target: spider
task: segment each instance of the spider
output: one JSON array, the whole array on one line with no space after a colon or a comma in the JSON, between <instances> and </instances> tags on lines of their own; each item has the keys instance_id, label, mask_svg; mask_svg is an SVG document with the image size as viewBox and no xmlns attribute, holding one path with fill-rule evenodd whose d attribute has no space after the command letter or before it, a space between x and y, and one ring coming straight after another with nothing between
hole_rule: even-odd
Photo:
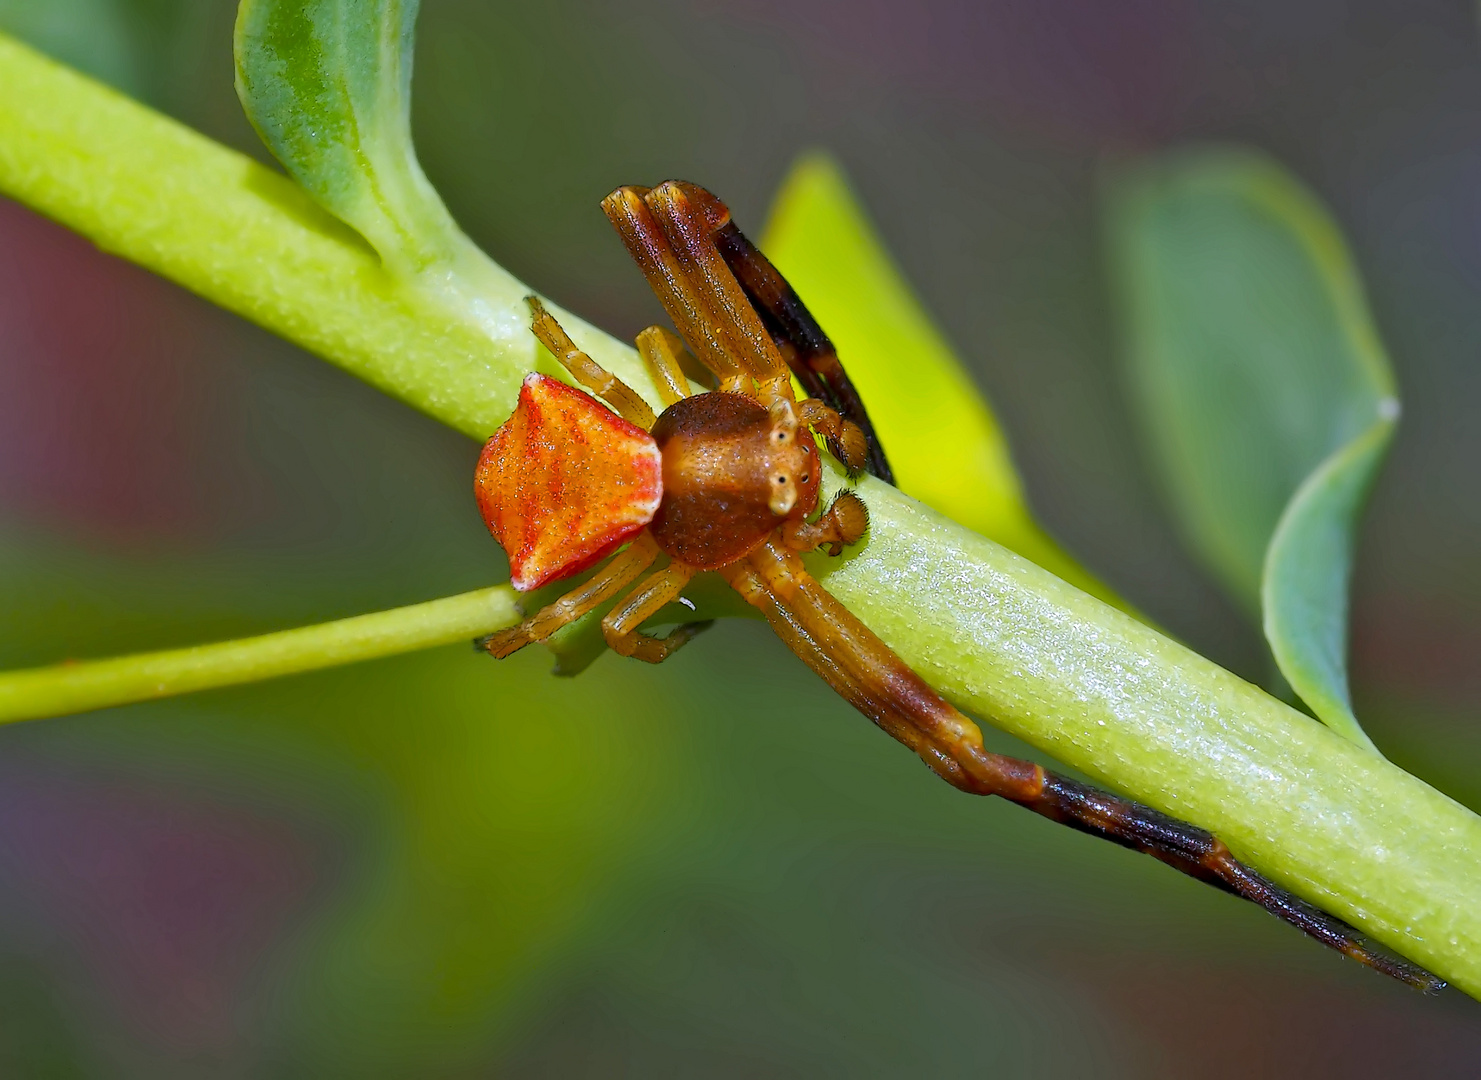
<instances>
[{"instance_id":1,"label":"spider","mask_svg":"<svg viewBox=\"0 0 1481 1080\"><path fill-rule=\"evenodd\" d=\"M484 447L476 472L475 490L484 520L510 557L513 585L525 591L575 575L614 555L586 581L515 626L481 639L475 645L500 659L621 597L601 622L606 642L618 653L659 664L710 623L684 623L660 639L639 629L703 571L715 571L760 612L788 647L852 705L916 754L939 776L965 793L995 795L1063 824L1150 855L1194 877L1254 902L1323 943L1409 985L1434 993L1445 984L1425 970L1372 948L1355 929L1288 893L1242 864L1210 833L1127 799L983 748L979 727L940 696L809 574L799 556L820 547L835 556L868 532L867 507L854 491L844 490L817 516L822 465L813 435L821 436L852 478L865 468L889 482L889 466L864 409L829 340L786 281L734 225L724 204L699 186L673 180L654 188L622 186L602 201L605 211L683 338L655 325L638 334L637 346L667 408L657 416L633 390L581 352L536 298L530 298L533 333L579 383L608 404L540 373L526 377L515 412ZM711 376L709 391L691 395L686 369ZM793 373L812 397L794 397Z\"/></svg>"}]
</instances>

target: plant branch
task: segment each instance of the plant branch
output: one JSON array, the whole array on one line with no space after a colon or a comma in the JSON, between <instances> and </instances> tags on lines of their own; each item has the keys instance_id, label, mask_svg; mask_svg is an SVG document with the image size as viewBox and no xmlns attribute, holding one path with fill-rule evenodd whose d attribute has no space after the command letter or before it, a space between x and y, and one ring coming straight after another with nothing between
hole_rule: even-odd
<instances>
[{"instance_id":1,"label":"plant branch","mask_svg":"<svg viewBox=\"0 0 1481 1080\"><path fill-rule=\"evenodd\" d=\"M868 541L844 559L814 562L814 573L899 654L958 704L1136 799L1217 833L1249 865L1474 994L1481 994L1481 819L1423 783L1147 627L880 483L860 484L874 523ZM537 364L516 281L485 260L480 311L469 311L456 294L386 274L368 247L281 177L13 43L0 39L0 188L95 240L276 331L472 436L486 435L508 414L522 373ZM578 323L570 324L578 343L633 386L648 387L632 350ZM120 700L79 690L28 716ZM192 687L184 677L146 695L147 681L128 682L143 697ZM452 639L479 631L461 626Z\"/></svg>"},{"instance_id":2,"label":"plant branch","mask_svg":"<svg viewBox=\"0 0 1481 1080\"><path fill-rule=\"evenodd\" d=\"M251 682L469 640L515 623L519 618L511 586L501 585L419 604L228 642L0 673L0 723L47 717Z\"/></svg>"},{"instance_id":3,"label":"plant branch","mask_svg":"<svg viewBox=\"0 0 1481 1080\"><path fill-rule=\"evenodd\" d=\"M0 190L89 238L104 250L125 257L286 338L475 438L486 438L512 410L522 375L537 367L563 378L555 361L540 357L521 300L531 291L464 242L456 270L480 289L479 304L465 304L454 285L438 278L410 279L391 274L365 240L317 206L301 188L282 175L0 34ZM550 304L571 335L601 363L642 391L649 386L635 351Z\"/></svg>"}]
</instances>

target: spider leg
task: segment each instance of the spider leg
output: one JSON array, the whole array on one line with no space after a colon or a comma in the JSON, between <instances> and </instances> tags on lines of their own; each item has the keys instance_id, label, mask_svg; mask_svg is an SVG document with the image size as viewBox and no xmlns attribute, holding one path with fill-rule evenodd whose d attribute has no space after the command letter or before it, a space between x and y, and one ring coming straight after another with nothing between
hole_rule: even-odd
<instances>
[{"instance_id":1,"label":"spider leg","mask_svg":"<svg viewBox=\"0 0 1481 1080\"><path fill-rule=\"evenodd\" d=\"M825 547L832 556L840 555L843 547L857 543L868 530L868 510L862 499L851 491L841 491L833 500L825 511L813 522L790 520L781 527L781 541L789 549L800 553Z\"/></svg>"},{"instance_id":2,"label":"spider leg","mask_svg":"<svg viewBox=\"0 0 1481 1080\"><path fill-rule=\"evenodd\" d=\"M700 362L714 373L723 392L749 393L749 374L719 336L708 309L696 290L691 274L681 265L679 257L644 199L649 189L631 186L616 189L603 200L602 207L681 335L695 351Z\"/></svg>"},{"instance_id":3,"label":"spider leg","mask_svg":"<svg viewBox=\"0 0 1481 1080\"><path fill-rule=\"evenodd\" d=\"M651 575L603 619L602 628L607 643L616 652L655 664L660 663L681 646L712 625L714 620L695 621L681 625L662 638L640 633L637 628L667 604L677 599L698 570L687 564L673 560L668 567Z\"/></svg>"},{"instance_id":4,"label":"spider leg","mask_svg":"<svg viewBox=\"0 0 1481 1080\"><path fill-rule=\"evenodd\" d=\"M475 640L475 647L488 652L496 658L504 658L528 644L544 640L562 627L595 609L635 581L658 556L660 549L645 530L637 539L580 587L554 601L517 625Z\"/></svg>"},{"instance_id":5,"label":"spider leg","mask_svg":"<svg viewBox=\"0 0 1481 1080\"><path fill-rule=\"evenodd\" d=\"M753 568L743 560L720 569L719 573L750 603L762 611L774 631L787 646L844 698L862 711L870 693L850 665L842 663L799 621L790 607L777 601ZM870 713L871 717L887 733L917 753L930 768L955 787L970 792L972 783L958 763L939 750L926 735L897 712L882 712L877 717Z\"/></svg>"},{"instance_id":6,"label":"spider leg","mask_svg":"<svg viewBox=\"0 0 1481 1080\"><path fill-rule=\"evenodd\" d=\"M873 472L872 444L870 438L860 426L817 398L807 398L797 403L799 421L824 438L834 456L842 462L851 478L867 467Z\"/></svg>"},{"instance_id":7,"label":"spider leg","mask_svg":"<svg viewBox=\"0 0 1481 1080\"><path fill-rule=\"evenodd\" d=\"M636 341L638 349L666 407L690 395L688 385L680 358L683 353L683 344L676 336L659 326L650 326L638 334Z\"/></svg>"},{"instance_id":8,"label":"spider leg","mask_svg":"<svg viewBox=\"0 0 1481 1080\"><path fill-rule=\"evenodd\" d=\"M713 234L729 220L729 211L717 198L698 186L680 181L668 181L647 192L643 199L675 253L681 270L687 273L720 338L755 381L758 399L764 406L778 400L792 401L791 371L731 269L726 264L714 242Z\"/></svg>"},{"instance_id":9,"label":"spider leg","mask_svg":"<svg viewBox=\"0 0 1481 1080\"><path fill-rule=\"evenodd\" d=\"M1255 903L1319 941L1383 973L1429 993L1445 984L1422 968L1372 948L1354 928L1295 897L1238 861L1215 835L1143 805L1047 771L1037 764L987 752L983 747L979 728L942 698L806 572L796 554L772 542L723 572L747 601L760 609L781 638L843 697L889 733L916 751L933 770L962 790L979 795L997 795L1055 821L1151 855L1181 871Z\"/></svg>"},{"instance_id":10,"label":"spider leg","mask_svg":"<svg viewBox=\"0 0 1481 1080\"><path fill-rule=\"evenodd\" d=\"M535 296L526 296L532 315L532 331L538 339L583 386L606 401L623 418L646 431L653 427L655 417L649 405L625 383L596 363L590 356L579 349L558 322Z\"/></svg>"},{"instance_id":11,"label":"spider leg","mask_svg":"<svg viewBox=\"0 0 1481 1080\"><path fill-rule=\"evenodd\" d=\"M740 284L791 369L809 395L820 399L861 430L868 451L867 471L891 484L895 480L864 404L838 357L836 348L788 282L759 249L730 221L714 232L714 244Z\"/></svg>"}]
</instances>

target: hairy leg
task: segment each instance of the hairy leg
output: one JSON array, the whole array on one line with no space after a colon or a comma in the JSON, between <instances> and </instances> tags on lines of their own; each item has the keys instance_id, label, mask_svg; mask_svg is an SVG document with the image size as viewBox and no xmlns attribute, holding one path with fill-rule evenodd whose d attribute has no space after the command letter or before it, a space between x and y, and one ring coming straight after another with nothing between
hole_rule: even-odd
<instances>
[{"instance_id":1,"label":"hairy leg","mask_svg":"<svg viewBox=\"0 0 1481 1080\"><path fill-rule=\"evenodd\" d=\"M651 326L640 332L636 339L638 349L666 407L689 396L688 384L680 359L683 348L682 341L661 326Z\"/></svg>"},{"instance_id":2,"label":"hairy leg","mask_svg":"<svg viewBox=\"0 0 1481 1080\"><path fill-rule=\"evenodd\" d=\"M677 599L684 588L698 571L693 567L675 560L666 568L653 574L605 617L602 626L607 643L615 652L651 663L660 663L681 646L712 625L713 620L697 621L681 625L662 638L640 633L638 628L667 604Z\"/></svg>"},{"instance_id":3,"label":"hairy leg","mask_svg":"<svg viewBox=\"0 0 1481 1080\"><path fill-rule=\"evenodd\" d=\"M796 555L773 541L748 558L750 574L727 567L727 577L810 666L852 704L889 733L915 750L934 771L962 790L979 795L997 795L1051 819L1155 857L1188 874L1258 904L1323 943L1387 975L1423 990L1436 991L1445 984L1422 968L1372 948L1352 927L1295 897L1239 862L1216 836L1143 805L1047 771L1037 764L985 751L978 727L943 699L808 574Z\"/></svg>"},{"instance_id":4,"label":"hairy leg","mask_svg":"<svg viewBox=\"0 0 1481 1080\"><path fill-rule=\"evenodd\" d=\"M658 556L660 550L645 530L628 548L618 554L584 584L545 607L518 625L476 640L474 646L498 658L502 658L531 643L542 641L567 624L594 610L637 579Z\"/></svg>"},{"instance_id":5,"label":"hairy leg","mask_svg":"<svg viewBox=\"0 0 1481 1080\"><path fill-rule=\"evenodd\" d=\"M545 308L537 297L530 296L525 298L532 312L532 331L537 338L583 386L609 403L617 413L630 422L646 431L652 428L655 417L650 407L636 392L615 376L608 372L577 347L557 321Z\"/></svg>"}]
</instances>

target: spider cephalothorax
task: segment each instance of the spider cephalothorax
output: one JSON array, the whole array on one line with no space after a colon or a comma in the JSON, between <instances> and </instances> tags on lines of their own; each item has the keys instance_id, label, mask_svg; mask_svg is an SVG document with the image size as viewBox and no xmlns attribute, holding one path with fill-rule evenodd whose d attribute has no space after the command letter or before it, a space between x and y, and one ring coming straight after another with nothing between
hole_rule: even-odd
<instances>
[{"instance_id":1,"label":"spider cephalothorax","mask_svg":"<svg viewBox=\"0 0 1481 1080\"><path fill-rule=\"evenodd\" d=\"M526 378L514 416L488 441L479 463L475 489L486 521L510 557L514 585L523 591L571 576L613 554L587 581L516 626L478 641L480 647L501 658L622 596L601 623L612 649L656 664L709 624L687 623L659 639L639 629L703 571L716 571L766 618L787 646L855 707L912 750L942 778L967 793L1000 796L1046 817L1152 855L1186 873L1253 901L1333 948L1413 985L1432 990L1443 984L1429 973L1368 947L1352 928L1295 898L1240 863L1216 836L1131 801L984 749L977 725L944 700L806 571L799 554L821 548L835 555L864 536L869 523L863 500L846 490L814 521L822 469L812 435L821 436L852 474L864 468L889 481L890 469L860 400L827 337L780 274L731 222L723 204L699 187L672 181L653 189L621 187L602 203L684 340L654 326L638 336L638 346L667 408L658 417L637 394L581 352L538 301L531 299L534 333L577 380L611 407L541 374ZM717 384L713 391L693 395L684 372L685 342ZM793 375L815 397L794 398Z\"/></svg>"},{"instance_id":2,"label":"spider cephalothorax","mask_svg":"<svg viewBox=\"0 0 1481 1080\"><path fill-rule=\"evenodd\" d=\"M649 529L663 553L705 570L715 569L751 553L783 522L805 519L817 509L821 465L814 442L800 427L793 403L781 398L768 410L747 395L718 391L685 398L668 407L657 419L651 433L662 455L663 496Z\"/></svg>"}]
</instances>

